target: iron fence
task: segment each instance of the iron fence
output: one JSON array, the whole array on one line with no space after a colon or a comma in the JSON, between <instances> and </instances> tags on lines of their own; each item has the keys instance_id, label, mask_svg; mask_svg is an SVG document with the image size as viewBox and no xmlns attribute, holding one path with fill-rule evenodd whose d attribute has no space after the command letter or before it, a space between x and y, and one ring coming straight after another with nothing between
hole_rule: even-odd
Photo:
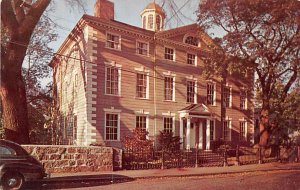
<instances>
[{"instance_id":1,"label":"iron fence","mask_svg":"<svg viewBox=\"0 0 300 190\"><path fill-rule=\"evenodd\" d=\"M258 148L237 146L236 148L219 148L215 150L208 150L210 151L194 149L187 151L158 151L153 149L143 150L124 150L123 161L123 169L133 170L144 169L161 169L172 168L195 167L225 166L250 164L265 163L281 161L281 162L288 161L300 161L300 147L278 147L266 149Z\"/></svg>"}]
</instances>

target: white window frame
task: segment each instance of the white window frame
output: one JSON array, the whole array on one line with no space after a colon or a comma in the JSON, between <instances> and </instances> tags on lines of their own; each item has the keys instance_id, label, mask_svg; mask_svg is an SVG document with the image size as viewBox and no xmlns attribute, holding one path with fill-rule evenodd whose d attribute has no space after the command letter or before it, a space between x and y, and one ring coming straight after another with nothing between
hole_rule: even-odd
<instances>
[{"instance_id":1,"label":"white window frame","mask_svg":"<svg viewBox=\"0 0 300 190\"><path fill-rule=\"evenodd\" d=\"M231 141L232 137L231 139L232 124L232 119L227 117L227 119L226 117L223 121L222 127L223 127L222 131L223 129L222 134L222 135L224 142L225 140L227 141ZM226 140L224 135L225 135L224 132L224 131L224 122L228 122L229 126L229 131L228 138L230 139Z\"/></svg>"},{"instance_id":2,"label":"white window frame","mask_svg":"<svg viewBox=\"0 0 300 190\"><path fill-rule=\"evenodd\" d=\"M149 55L149 42L148 42L137 40L136 43L136 53L137 55L146 56L148 57ZM139 50L138 44L140 43L147 44L147 48L146 52L147 50L146 54L140 54L138 50Z\"/></svg>"},{"instance_id":3,"label":"white window frame","mask_svg":"<svg viewBox=\"0 0 300 190\"><path fill-rule=\"evenodd\" d=\"M227 84L224 86L223 87L222 91L223 95L223 99L222 102L224 105L224 107L229 108L232 108L232 86L231 86ZM225 93L224 88L229 88L229 106L227 107L225 101L224 102L224 97Z\"/></svg>"},{"instance_id":4,"label":"white window frame","mask_svg":"<svg viewBox=\"0 0 300 190\"><path fill-rule=\"evenodd\" d=\"M239 141L247 141L247 132L248 128L247 124L248 124L247 120L244 118L242 119L240 119L239 122L239 133L240 131L239 136ZM244 132L245 133L241 134L242 131L241 130L242 125L241 127L241 123L244 123Z\"/></svg>"},{"instance_id":5,"label":"white window frame","mask_svg":"<svg viewBox=\"0 0 300 190\"><path fill-rule=\"evenodd\" d=\"M115 63L117 62L112 61L110 62L105 62L105 85L104 85L105 87L104 94L109 96L121 96L121 71L122 65L118 64ZM106 90L107 88L107 68L110 68L108 67L113 67L118 69L118 93L117 95L115 94L108 94Z\"/></svg>"},{"instance_id":6,"label":"white window frame","mask_svg":"<svg viewBox=\"0 0 300 190\"><path fill-rule=\"evenodd\" d=\"M149 139L149 117L149 113L142 113L136 112L135 119L135 129L138 127L136 125L137 121L137 117L146 117L146 131L148 134L146 135L146 139Z\"/></svg>"},{"instance_id":7,"label":"white window frame","mask_svg":"<svg viewBox=\"0 0 300 190\"><path fill-rule=\"evenodd\" d=\"M186 55L187 60L186 58L186 60L188 65L197 66L197 54L195 53L187 52ZM191 55L195 56L194 60L194 64L190 64L188 63L189 59L189 55Z\"/></svg>"},{"instance_id":8,"label":"white window frame","mask_svg":"<svg viewBox=\"0 0 300 190\"><path fill-rule=\"evenodd\" d=\"M107 141L115 142L120 141L120 112L122 112L117 110L111 109L113 110L109 109L104 109L105 113L104 114L104 140ZM107 114L111 114L118 115L117 130L117 140L106 139L106 116Z\"/></svg>"},{"instance_id":9,"label":"white window frame","mask_svg":"<svg viewBox=\"0 0 300 190\"><path fill-rule=\"evenodd\" d=\"M169 61L173 61L173 63L176 59L176 49L174 48L165 46L164 49L164 59ZM173 51L173 59L167 59L166 56L166 50L168 49L172 49ZM172 55L170 54L168 53L168 55Z\"/></svg>"},{"instance_id":10,"label":"white window frame","mask_svg":"<svg viewBox=\"0 0 300 190\"><path fill-rule=\"evenodd\" d=\"M110 49L117 50L121 51L121 35L114 33L110 32L106 32L106 40L105 47ZM113 48L108 45L108 42L114 43L114 44L117 42L108 40L108 35L118 36L119 38L119 40L117 48Z\"/></svg>"},{"instance_id":11,"label":"white window frame","mask_svg":"<svg viewBox=\"0 0 300 190\"><path fill-rule=\"evenodd\" d=\"M187 79L186 82L186 101L187 103L191 103L196 104L197 102L197 85L198 87L197 83L197 79ZM194 82L194 91L195 89L194 96L194 102L188 102L188 91L187 86L188 88L188 82Z\"/></svg>"},{"instance_id":12,"label":"white window frame","mask_svg":"<svg viewBox=\"0 0 300 190\"><path fill-rule=\"evenodd\" d=\"M248 97L247 99L248 95L246 88L242 88L240 91L240 109L243 110L247 110L248 108ZM244 107L243 108L241 107L242 103L241 99L242 101L241 97L242 98L241 94L242 96L242 91L246 92L245 93L245 98Z\"/></svg>"},{"instance_id":13,"label":"white window frame","mask_svg":"<svg viewBox=\"0 0 300 190\"><path fill-rule=\"evenodd\" d=\"M143 67L139 68L135 68L136 74L136 80L135 89L136 87L135 92L135 98L140 99L149 99L149 84L150 86L149 75L150 71L149 70L145 70L145 68ZM141 74L146 75L146 81L147 79L146 85L147 83L146 92L146 98L142 97L138 97L137 94L137 74Z\"/></svg>"},{"instance_id":14,"label":"white window frame","mask_svg":"<svg viewBox=\"0 0 300 190\"><path fill-rule=\"evenodd\" d=\"M175 101L175 88L176 90L175 86L176 82L175 83L176 78L176 74L173 73L169 71L165 72L163 72L164 78L164 101ZM173 90L172 99L173 100L166 100L165 97L165 77L173 78L173 87L172 92Z\"/></svg>"},{"instance_id":15,"label":"white window frame","mask_svg":"<svg viewBox=\"0 0 300 190\"><path fill-rule=\"evenodd\" d=\"M207 84L207 98L206 96L207 100L207 105L214 106L216 106L216 83L214 82L210 82L210 80ZM213 87L213 103L211 104L208 103L208 85L212 85Z\"/></svg>"},{"instance_id":16,"label":"white window frame","mask_svg":"<svg viewBox=\"0 0 300 190\"><path fill-rule=\"evenodd\" d=\"M175 120L176 114L169 111L166 113L162 113L163 119L163 130L164 128L164 118L172 118L172 130L173 136L175 136L175 132L176 126L175 125L176 121Z\"/></svg>"}]
</instances>

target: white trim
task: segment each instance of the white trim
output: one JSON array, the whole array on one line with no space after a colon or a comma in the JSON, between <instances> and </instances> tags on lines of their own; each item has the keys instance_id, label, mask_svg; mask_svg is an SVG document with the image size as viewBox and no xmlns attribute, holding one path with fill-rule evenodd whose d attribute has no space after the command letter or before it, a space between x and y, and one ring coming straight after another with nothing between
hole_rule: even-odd
<instances>
[{"instance_id":1,"label":"white trim","mask_svg":"<svg viewBox=\"0 0 300 190\"><path fill-rule=\"evenodd\" d=\"M111 62L105 62L105 78L104 85L105 89L104 90L104 94L110 96L121 96L121 69L122 65L116 64L117 63L113 61ZM118 94L111 94L107 93L107 68L114 68L118 69Z\"/></svg>"},{"instance_id":2,"label":"white trim","mask_svg":"<svg viewBox=\"0 0 300 190\"><path fill-rule=\"evenodd\" d=\"M173 112L173 113L169 111L166 113L162 113L163 116L174 117L176 116L176 113Z\"/></svg>"},{"instance_id":3,"label":"white trim","mask_svg":"<svg viewBox=\"0 0 300 190\"><path fill-rule=\"evenodd\" d=\"M142 116L146 117L146 131L148 134L146 135L146 139L149 139L149 113L147 115L146 113L144 114L145 113L141 114L136 112L135 117L135 129L138 127L136 126L137 120L137 116Z\"/></svg>"},{"instance_id":4,"label":"white trim","mask_svg":"<svg viewBox=\"0 0 300 190\"><path fill-rule=\"evenodd\" d=\"M167 72L163 72L164 77L164 81L165 79L165 77L173 78L173 82L172 87L173 87L172 92L172 100L167 100L165 99L165 80L164 82L163 89L164 87L163 92L164 90L164 101L173 101L174 103L175 99L175 88L176 90L175 86L176 82L175 83L176 78L176 74L173 73L169 71Z\"/></svg>"},{"instance_id":5,"label":"white trim","mask_svg":"<svg viewBox=\"0 0 300 190\"><path fill-rule=\"evenodd\" d=\"M103 111L106 112L118 113L122 112L120 109L116 109L113 107L109 108L104 108Z\"/></svg>"},{"instance_id":6,"label":"white trim","mask_svg":"<svg viewBox=\"0 0 300 190\"><path fill-rule=\"evenodd\" d=\"M163 75L170 77L176 77L176 73L169 71L165 71L167 72L163 72Z\"/></svg>"},{"instance_id":7,"label":"white trim","mask_svg":"<svg viewBox=\"0 0 300 190\"><path fill-rule=\"evenodd\" d=\"M198 58L197 53L193 52L186 52L186 64L189 65L196 66L199 64L197 62ZM188 54L193 55L195 56L194 63L195 64L188 64L188 55L190 55Z\"/></svg>"},{"instance_id":8,"label":"white trim","mask_svg":"<svg viewBox=\"0 0 300 190\"><path fill-rule=\"evenodd\" d=\"M186 101L187 99L187 83L190 81L194 82L194 90L195 88L194 97L194 102L193 103L196 104L197 104L198 100L197 102L197 95L198 89L197 91L198 86L197 82L197 78L193 78L193 75L189 76L191 77L187 76L186 79L187 77L186 84ZM188 103L192 103L192 102L189 102L185 101ZM193 79L190 79L191 78Z\"/></svg>"},{"instance_id":9,"label":"white trim","mask_svg":"<svg viewBox=\"0 0 300 190\"><path fill-rule=\"evenodd\" d=\"M187 44L195 47L201 47L201 43L199 37L194 34L190 33L188 33L184 35L183 39L183 43L186 44L188 43L185 43L187 37L191 36L198 39L198 45L196 46L189 44Z\"/></svg>"},{"instance_id":10,"label":"white trim","mask_svg":"<svg viewBox=\"0 0 300 190\"><path fill-rule=\"evenodd\" d=\"M173 47L168 46L164 46L164 57L163 55L164 60L171 61L175 62L176 60L176 49ZM171 49L173 49L173 60L169 59L166 59L165 54L166 56L166 48Z\"/></svg>"},{"instance_id":11,"label":"white trim","mask_svg":"<svg viewBox=\"0 0 300 190\"><path fill-rule=\"evenodd\" d=\"M148 42L141 40L136 40L136 53L137 55L149 57L149 50L150 50L149 46L150 46L149 42ZM146 55L142 54L139 54L138 51L138 43L142 43L147 44L147 54Z\"/></svg>"},{"instance_id":12,"label":"white trim","mask_svg":"<svg viewBox=\"0 0 300 190\"><path fill-rule=\"evenodd\" d=\"M149 88L150 83L149 76L150 71L145 69L145 67L141 66L143 67L138 68L134 68L136 72L136 77L135 90L135 98L140 99L149 99L149 92L150 86ZM137 96L137 74L142 74L146 75L147 84L146 89L146 98L141 97L137 97L136 94Z\"/></svg>"},{"instance_id":13,"label":"white trim","mask_svg":"<svg viewBox=\"0 0 300 190\"><path fill-rule=\"evenodd\" d=\"M147 69L143 66L139 67L135 67L134 69L136 72L143 73L150 73L150 70Z\"/></svg>"},{"instance_id":14,"label":"white trim","mask_svg":"<svg viewBox=\"0 0 300 190\"><path fill-rule=\"evenodd\" d=\"M105 110L104 108L105 113L104 114L104 141L115 142L120 141L120 112L115 111L117 110L111 111L105 111ZM117 126L118 124L117 129L117 140L107 140L106 137L106 115L109 114L117 114L118 116L118 121Z\"/></svg>"},{"instance_id":15,"label":"white trim","mask_svg":"<svg viewBox=\"0 0 300 190\"><path fill-rule=\"evenodd\" d=\"M145 112L144 109L142 109L134 112L136 113L134 114L139 115L149 115L150 113L149 112Z\"/></svg>"},{"instance_id":16,"label":"white trim","mask_svg":"<svg viewBox=\"0 0 300 190\"><path fill-rule=\"evenodd\" d=\"M107 66L108 66L120 68L122 68L122 65L121 64L117 64L115 61L111 61L107 62L107 61L103 63Z\"/></svg>"},{"instance_id":17,"label":"white trim","mask_svg":"<svg viewBox=\"0 0 300 190\"><path fill-rule=\"evenodd\" d=\"M121 51L122 47L121 49L121 35L113 32L107 31L106 32L105 47L106 48L114 50ZM112 48L107 45L108 39L108 34L115 35L113 36L118 36L119 38L119 44L118 48Z\"/></svg>"}]
</instances>

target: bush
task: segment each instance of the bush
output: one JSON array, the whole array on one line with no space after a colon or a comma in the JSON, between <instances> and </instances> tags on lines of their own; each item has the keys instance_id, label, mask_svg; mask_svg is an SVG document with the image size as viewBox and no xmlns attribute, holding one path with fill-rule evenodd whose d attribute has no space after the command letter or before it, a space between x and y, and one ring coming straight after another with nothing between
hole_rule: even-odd
<instances>
[{"instance_id":1,"label":"bush","mask_svg":"<svg viewBox=\"0 0 300 190\"><path fill-rule=\"evenodd\" d=\"M180 151L180 137L178 136L174 136L172 132L162 131L160 131L160 133L157 138L159 143L158 149L167 153L175 153L179 151Z\"/></svg>"}]
</instances>

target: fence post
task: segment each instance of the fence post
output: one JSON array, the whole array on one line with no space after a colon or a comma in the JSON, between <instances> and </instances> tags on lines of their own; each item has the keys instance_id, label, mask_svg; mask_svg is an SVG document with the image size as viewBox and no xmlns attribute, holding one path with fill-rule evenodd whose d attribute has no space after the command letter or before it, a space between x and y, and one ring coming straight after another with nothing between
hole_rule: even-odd
<instances>
[{"instance_id":1,"label":"fence post","mask_svg":"<svg viewBox=\"0 0 300 190\"><path fill-rule=\"evenodd\" d=\"M263 148L259 147L258 152L259 159L258 163L261 164L262 164L262 155L261 151L262 149Z\"/></svg>"},{"instance_id":2,"label":"fence post","mask_svg":"<svg viewBox=\"0 0 300 190\"><path fill-rule=\"evenodd\" d=\"M226 166L228 166L227 157L227 148L225 144L224 155L223 154L224 157L223 164L224 168Z\"/></svg>"},{"instance_id":3,"label":"fence post","mask_svg":"<svg viewBox=\"0 0 300 190\"><path fill-rule=\"evenodd\" d=\"M165 161L164 155L164 151L162 151L162 162L161 169L164 169L164 159Z\"/></svg>"},{"instance_id":4,"label":"fence post","mask_svg":"<svg viewBox=\"0 0 300 190\"><path fill-rule=\"evenodd\" d=\"M236 165L240 166L238 165L240 165L239 152L239 145L237 145L236 150Z\"/></svg>"}]
</instances>

